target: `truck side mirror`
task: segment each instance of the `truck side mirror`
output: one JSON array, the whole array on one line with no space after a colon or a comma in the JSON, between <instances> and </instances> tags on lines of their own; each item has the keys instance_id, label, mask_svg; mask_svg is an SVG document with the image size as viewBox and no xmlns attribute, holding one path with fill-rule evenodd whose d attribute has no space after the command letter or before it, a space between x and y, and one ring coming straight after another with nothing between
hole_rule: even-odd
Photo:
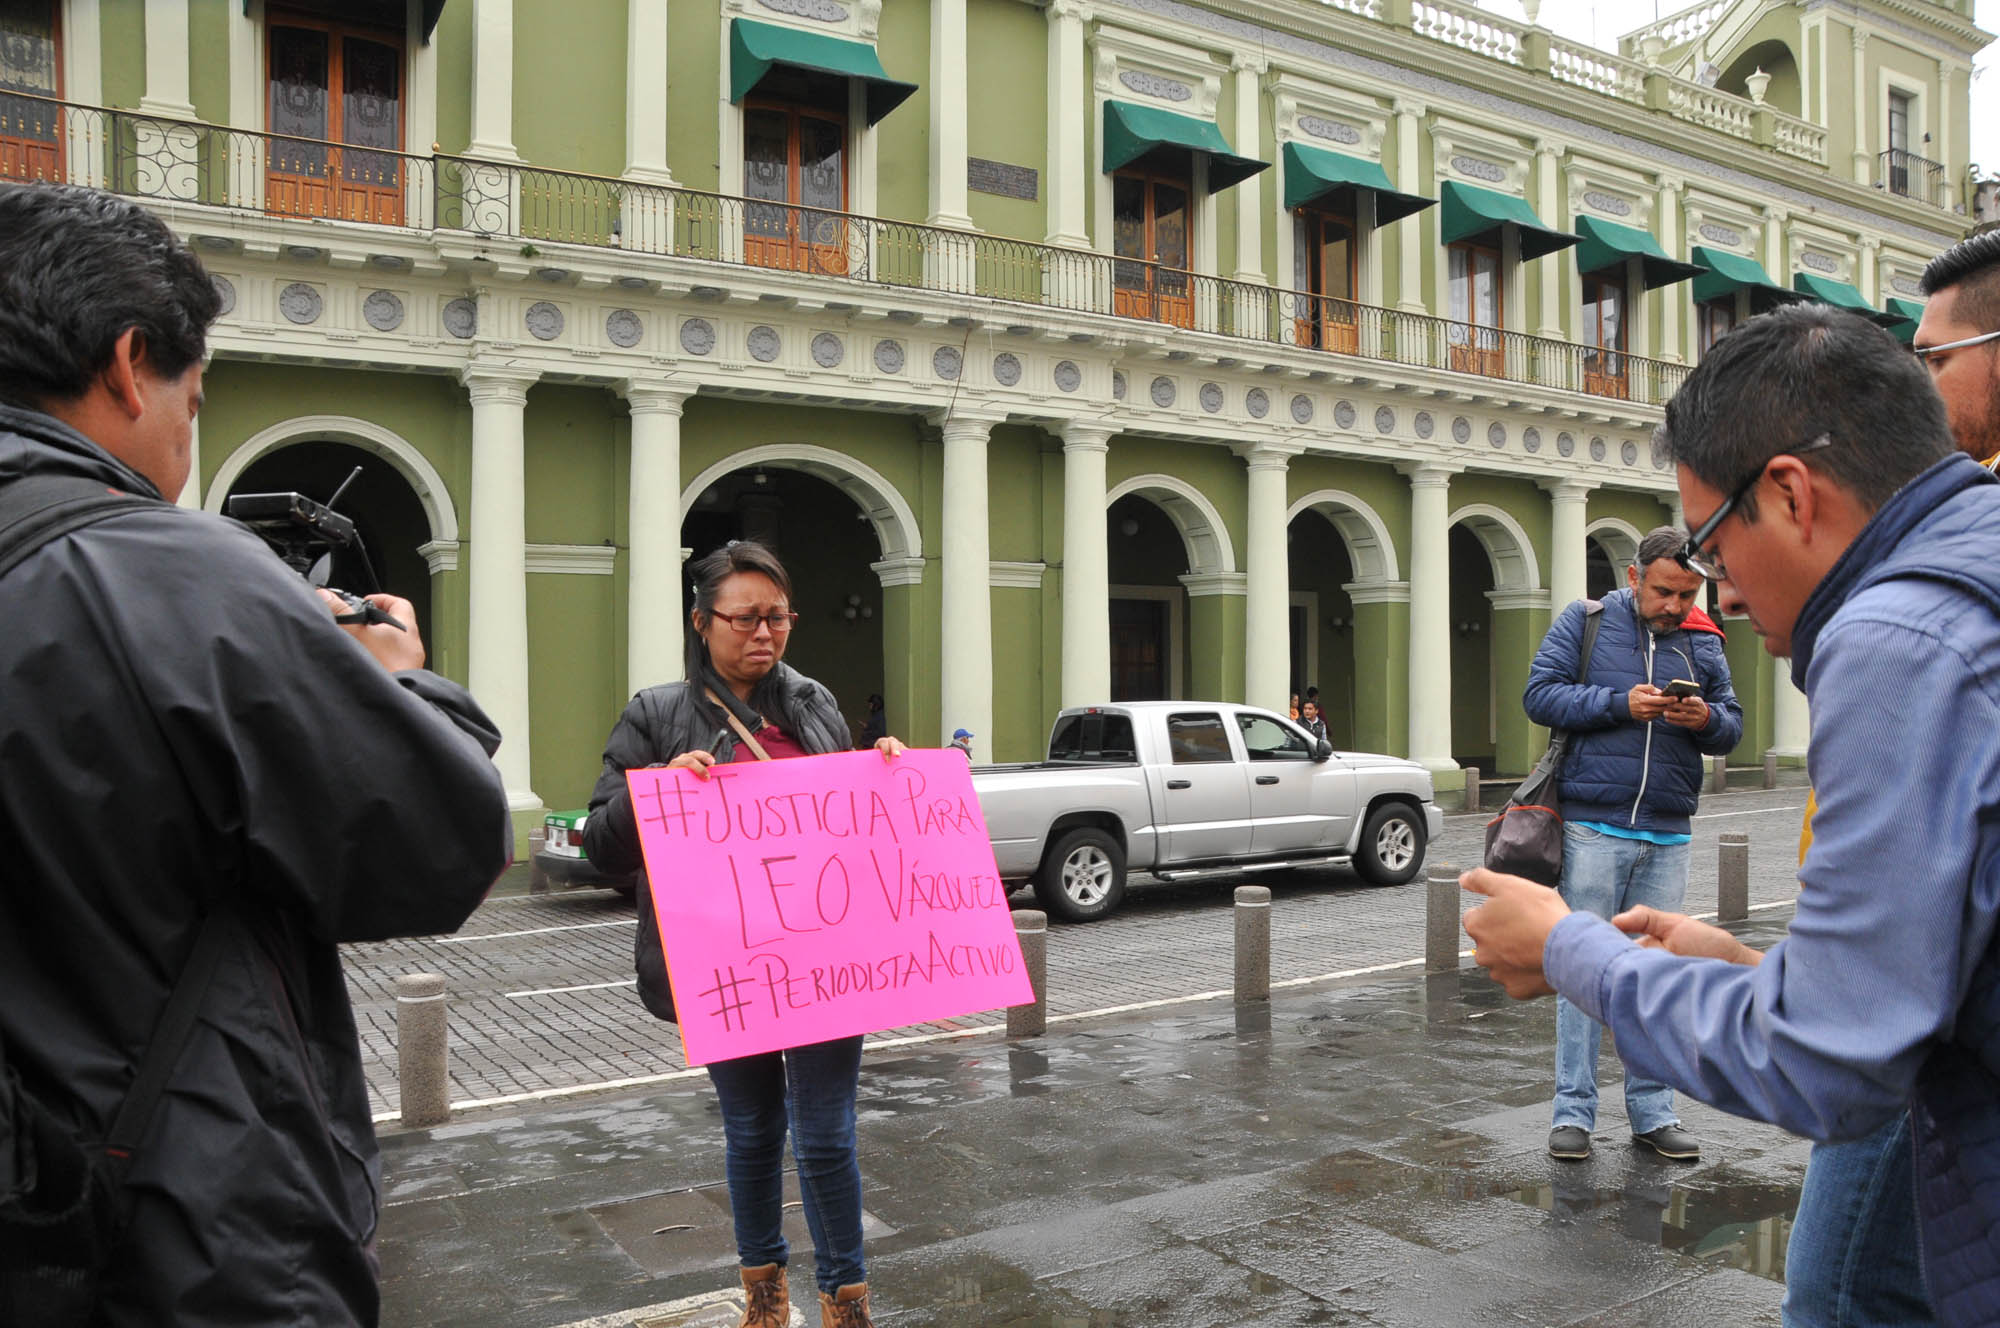
<instances>
[{"instance_id":1,"label":"truck side mirror","mask_svg":"<svg viewBox=\"0 0 2000 1328\"><path fill-rule=\"evenodd\" d=\"M1330 742L1325 739L1314 739L1312 750L1312 759L1316 762L1325 762L1332 757L1334 750Z\"/></svg>"}]
</instances>

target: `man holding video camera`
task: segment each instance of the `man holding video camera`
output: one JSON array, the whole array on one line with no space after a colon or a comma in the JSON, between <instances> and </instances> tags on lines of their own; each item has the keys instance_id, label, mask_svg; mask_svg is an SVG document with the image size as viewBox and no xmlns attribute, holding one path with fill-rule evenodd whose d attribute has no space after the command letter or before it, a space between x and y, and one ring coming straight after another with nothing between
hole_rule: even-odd
<instances>
[{"instance_id":1,"label":"man holding video camera","mask_svg":"<svg viewBox=\"0 0 2000 1328\"><path fill-rule=\"evenodd\" d=\"M207 330L219 302L198 260L156 219L128 201L85 189L0 185L0 622L0 760L0 1151L0 1323L375 1323L379 1303L374 1248L380 1172L338 943L453 930L509 862L512 834L503 786L489 759L500 737L464 690L428 672L408 603L387 594L370 600L398 624L334 622L348 607L312 588L239 524L172 505L187 478Z\"/></svg>"},{"instance_id":2,"label":"man holding video camera","mask_svg":"<svg viewBox=\"0 0 2000 1328\"><path fill-rule=\"evenodd\" d=\"M1691 816L1700 796L1704 755L1726 754L1738 743L1743 725L1719 631L1695 605L1705 581L1680 560L1686 540L1674 527L1658 527L1642 538L1625 587L1605 596L1588 660L1581 658L1590 616L1583 600L1567 606L1551 626L1533 662L1523 701L1530 720L1571 734L1559 784L1564 829L1561 895L1571 908L1609 917L1639 904L1675 911L1686 892ZM1596 1066L1602 1028L1565 999L1557 1011L1556 1092L1548 1151L1556 1159L1579 1160L1589 1156L1597 1106ZM1627 1120L1635 1142L1666 1158L1691 1161L1699 1156L1698 1141L1680 1126L1668 1086L1626 1075Z\"/></svg>"}]
</instances>

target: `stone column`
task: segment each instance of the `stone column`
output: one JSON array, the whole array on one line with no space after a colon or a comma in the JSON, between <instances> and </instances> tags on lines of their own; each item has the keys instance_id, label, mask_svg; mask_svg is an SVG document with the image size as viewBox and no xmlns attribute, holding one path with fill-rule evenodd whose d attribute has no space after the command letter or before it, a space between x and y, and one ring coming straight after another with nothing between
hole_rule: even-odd
<instances>
[{"instance_id":1,"label":"stone column","mask_svg":"<svg viewBox=\"0 0 2000 1328\"><path fill-rule=\"evenodd\" d=\"M1790 212L1783 208L1772 207L1766 209L1765 260L1766 269L1773 282L1790 289L1792 280L1789 252L1789 239L1786 228Z\"/></svg>"},{"instance_id":2,"label":"stone column","mask_svg":"<svg viewBox=\"0 0 2000 1328\"><path fill-rule=\"evenodd\" d=\"M1772 751L1781 765L1796 766L1804 764L1810 736L1810 718L1806 697L1792 682L1788 662L1780 661L1774 666L1772 683L1773 711Z\"/></svg>"},{"instance_id":3,"label":"stone column","mask_svg":"<svg viewBox=\"0 0 2000 1328\"><path fill-rule=\"evenodd\" d=\"M1179 578L1188 595L1188 636L1189 666L1182 698L1239 702L1247 701L1242 667L1247 651L1245 621L1248 577L1242 572L1186 573Z\"/></svg>"},{"instance_id":4,"label":"stone column","mask_svg":"<svg viewBox=\"0 0 2000 1328\"><path fill-rule=\"evenodd\" d=\"M657 0L628 0L626 71L626 163L623 179L671 187L673 183L668 160L667 107L668 7Z\"/></svg>"},{"instance_id":5,"label":"stone column","mask_svg":"<svg viewBox=\"0 0 2000 1328\"><path fill-rule=\"evenodd\" d=\"M1420 463L1403 467L1412 489L1412 525L1410 547L1409 756L1439 776L1459 770L1452 753L1451 698L1451 636L1449 566L1449 484L1454 468L1431 463Z\"/></svg>"},{"instance_id":6,"label":"stone column","mask_svg":"<svg viewBox=\"0 0 2000 1328\"><path fill-rule=\"evenodd\" d=\"M686 400L694 387L682 380L631 380L620 384L631 418L628 518L629 528L626 695L652 685L679 680L683 675L683 650L686 607L682 591L680 421Z\"/></svg>"},{"instance_id":7,"label":"stone column","mask_svg":"<svg viewBox=\"0 0 2000 1328\"><path fill-rule=\"evenodd\" d=\"M942 610L940 743L960 726L973 732L975 761L990 760L992 703L992 638L989 525L988 442L995 420L954 414L939 422L943 433L943 497L940 533Z\"/></svg>"},{"instance_id":8,"label":"stone column","mask_svg":"<svg viewBox=\"0 0 2000 1328\"><path fill-rule=\"evenodd\" d=\"M1662 247L1671 256L1678 256L1682 251L1681 191L1685 186L1682 180L1668 176L1661 181L1658 197L1656 231ZM1662 361L1682 363L1682 320L1690 303L1677 283L1663 289L1667 292L1659 303L1661 314L1658 356Z\"/></svg>"},{"instance_id":9,"label":"stone column","mask_svg":"<svg viewBox=\"0 0 2000 1328\"><path fill-rule=\"evenodd\" d=\"M1882 244L1878 237L1866 236L1861 239L1858 254L1858 260L1855 284L1865 298L1880 306L1884 303L1878 290L1878 262Z\"/></svg>"},{"instance_id":10,"label":"stone column","mask_svg":"<svg viewBox=\"0 0 2000 1328\"><path fill-rule=\"evenodd\" d=\"M1956 104L1954 87L1959 82L1960 68L1954 62L1942 61L1939 67L1939 97L1936 111L1927 113L1926 119L1935 122L1934 158L1944 164L1939 196L1934 201L1949 214L1958 203L1958 191L1951 166L1952 158L1951 143L1952 111ZM1933 148L1926 148L1923 155L1933 156Z\"/></svg>"},{"instance_id":11,"label":"stone column","mask_svg":"<svg viewBox=\"0 0 2000 1328\"><path fill-rule=\"evenodd\" d=\"M968 125L966 0L931 0L930 31L931 42L930 81L927 90L930 105L929 226L972 230L967 191Z\"/></svg>"},{"instance_id":12,"label":"stone column","mask_svg":"<svg viewBox=\"0 0 2000 1328\"><path fill-rule=\"evenodd\" d=\"M1045 244L1078 249L1090 248L1085 205L1091 180L1086 158L1089 116L1094 102L1087 79L1084 25L1087 10L1081 0L1051 0L1046 9L1048 85L1046 182L1049 230Z\"/></svg>"},{"instance_id":13,"label":"stone column","mask_svg":"<svg viewBox=\"0 0 2000 1328\"><path fill-rule=\"evenodd\" d=\"M509 162L519 161L512 138L514 50L513 0L473 0L473 37L471 107L471 138L465 152L469 156Z\"/></svg>"},{"instance_id":14,"label":"stone column","mask_svg":"<svg viewBox=\"0 0 2000 1328\"><path fill-rule=\"evenodd\" d=\"M1521 702L1532 662L1551 621L1550 593L1542 590L1487 592L1491 610L1490 663L1495 699L1495 761L1501 774L1525 774L1540 756L1546 744L1546 732L1528 720Z\"/></svg>"},{"instance_id":15,"label":"stone column","mask_svg":"<svg viewBox=\"0 0 2000 1328\"><path fill-rule=\"evenodd\" d=\"M1406 581L1345 585L1353 608L1353 745L1359 750L1399 755L1409 755L1408 718L1411 710L1407 690L1410 678L1409 657L1410 586Z\"/></svg>"},{"instance_id":16,"label":"stone column","mask_svg":"<svg viewBox=\"0 0 2000 1328\"><path fill-rule=\"evenodd\" d=\"M1398 222L1398 281L1397 308L1420 315L1429 312L1423 297L1422 262L1426 251L1422 241L1422 228L1429 209L1421 209ZM1421 175L1419 147L1420 121L1426 110L1422 103L1399 99L1393 104L1396 122L1397 189L1408 192L1417 192ZM1280 274L1281 282L1288 274Z\"/></svg>"},{"instance_id":17,"label":"stone column","mask_svg":"<svg viewBox=\"0 0 2000 1328\"><path fill-rule=\"evenodd\" d=\"M1853 112L1853 179L1865 187L1873 183L1873 173L1868 141L1870 110L1874 107L1873 92L1866 79L1866 53L1868 33L1857 26L1851 29L1852 53L1850 92Z\"/></svg>"},{"instance_id":18,"label":"stone column","mask_svg":"<svg viewBox=\"0 0 2000 1328\"><path fill-rule=\"evenodd\" d=\"M470 690L501 731L503 742L495 758L514 810L532 810L542 803L531 787L528 627L526 615L524 421L527 392L539 376L534 371L474 365L462 370L461 378L470 395L473 418L468 570L470 590L468 683Z\"/></svg>"},{"instance_id":19,"label":"stone column","mask_svg":"<svg viewBox=\"0 0 2000 1328\"><path fill-rule=\"evenodd\" d=\"M1265 214L1265 181L1276 174L1266 171L1235 185L1237 250L1234 276L1236 281L1258 285L1265 283L1261 257L1261 240ZM1255 55L1239 53L1231 60L1234 73L1236 150L1244 156L1258 157L1261 140L1260 81L1268 65Z\"/></svg>"},{"instance_id":20,"label":"stone column","mask_svg":"<svg viewBox=\"0 0 2000 1328\"><path fill-rule=\"evenodd\" d=\"M195 110L191 101L190 76L189 0L151 0L144 6L145 90L138 108L146 114L182 119L194 119Z\"/></svg>"},{"instance_id":21,"label":"stone column","mask_svg":"<svg viewBox=\"0 0 2000 1328\"><path fill-rule=\"evenodd\" d=\"M1264 445L1251 445L1238 448L1248 470L1245 630L1245 698L1248 704L1282 710L1286 703L1290 657L1289 636L1289 572L1286 534L1287 472L1290 450Z\"/></svg>"},{"instance_id":22,"label":"stone column","mask_svg":"<svg viewBox=\"0 0 2000 1328\"><path fill-rule=\"evenodd\" d=\"M1563 296L1561 280L1567 261L1538 261L1539 300L1540 307L1536 334L1546 339L1560 340L1564 338ZM1536 142L1538 213L1545 225L1559 229L1562 225L1560 175L1558 146L1547 139Z\"/></svg>"},{"instance_id":23,"label":"stone column","mask_svg":"<svg viewBox=\"0 0 2000 1328\"><path fill-rule=\"evenodd\" d=\"M1060 430L1064 445L1064 487L1061 672L1061 704L1065 707L1103 703L1111 698L1106 490L1108 443L1115 430L1109 423L1096 420L1065 421Z\"/></svg>"},{"instance_id":24,"label":"stone column","mask_svg":"<svg viewBox=\"0 0 2000 1328\"><path fill-rule=\"evenodd\" d=\"M1549 493L1553 518L1549 600L1552 613L1558 614L1573 601L1586 596L1587 572L1586 504L1588 495L1597 485L1593 482L1568 479L1544 479L1540 485Z\"/></svg>"}]
</instances>

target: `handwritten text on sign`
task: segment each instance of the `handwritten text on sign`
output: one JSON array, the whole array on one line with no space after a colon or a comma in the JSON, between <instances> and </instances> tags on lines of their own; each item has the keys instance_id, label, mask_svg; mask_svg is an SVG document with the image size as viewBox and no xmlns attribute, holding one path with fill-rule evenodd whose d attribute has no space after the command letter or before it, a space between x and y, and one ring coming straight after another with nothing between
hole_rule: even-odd
<instances>
[{"instance_id":1,"label":"handwritten text on sign","mask_svg":"<svg viewBox=\"0 0 2000 1328\"><path fill-rule=\"evenodd\" d=\"M714 766L705 780L681 769L634 769L627 773L689 1064L693 1065L1029 1002L1033 997L965 759L959 751L910 749L887 763L876 751Z\"/></svg>"}]
</instances>

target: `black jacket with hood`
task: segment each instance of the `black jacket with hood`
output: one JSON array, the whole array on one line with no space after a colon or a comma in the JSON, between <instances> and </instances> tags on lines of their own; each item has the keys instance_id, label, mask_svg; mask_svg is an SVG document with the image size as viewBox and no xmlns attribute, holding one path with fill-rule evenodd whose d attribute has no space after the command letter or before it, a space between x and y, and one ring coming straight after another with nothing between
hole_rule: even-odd
<instances>
[{"instance_id":1,"label":"black jacket with hood","mask_svg":"<svg viewBox=\"0 0 2000 1328\"><path fill-rule=\"evenodd\" d=\"M323 603L254 536L235 522L161 502L55 538L0 579L0 843L0 1029L8 1070L85 1140L104 1137L209 910L226 909L239 920L129 1174L130 1238L114 1265L99 1321L109 1324L374 1324L379 1304L374 1253L380 1168L338 943L452 931L476 907L511 855L511 825L504 789L489 758L499 736L463 689L425 670L391 674L333 622ZM154 485L51 417L0 405L0 486L34 473L81 476L151 499ZM34 1184L32 1145L0 1111L0 1201Z\"/></svg>"}]
</instances>

